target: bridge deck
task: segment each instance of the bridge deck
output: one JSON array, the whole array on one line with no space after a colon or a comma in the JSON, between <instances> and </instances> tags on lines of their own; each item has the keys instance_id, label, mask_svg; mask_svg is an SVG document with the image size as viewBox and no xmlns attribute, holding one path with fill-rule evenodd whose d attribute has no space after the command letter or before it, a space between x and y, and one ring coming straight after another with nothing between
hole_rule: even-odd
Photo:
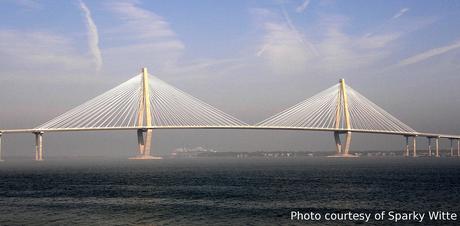
<instances>
[{"instance_id":1,"label":"bridge deck","mask_svg":"<svg viewBox=\"0 0 460 226\"><path fill-rule=\"evenodd\" d=\"M46 129L41 129L37 128L33 129L14 129L0 130L0 133L6 134L7 133L23 133L46 132L66 132L89 131L114 131L127 130L150 129L231 129L240 130L244 129L261 130L286 130L309 131L341 132L346 132L376 134L398 135L407 136L417 136L437 138L460 139L460 135L438 134L431 133L409 132L383 131L375 130L350 129L320 128L291 127L258 126L148 126L150 127L145 126L141 127L111 127L89 128L68 128Z\"/></svg>"}]
</instances>

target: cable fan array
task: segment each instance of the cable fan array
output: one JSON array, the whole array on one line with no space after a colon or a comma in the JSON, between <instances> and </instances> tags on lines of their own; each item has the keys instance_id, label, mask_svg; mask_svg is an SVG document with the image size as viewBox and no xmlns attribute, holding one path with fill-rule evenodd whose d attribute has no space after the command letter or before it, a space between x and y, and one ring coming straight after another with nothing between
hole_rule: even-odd
<instances>
[{"instance_id":1,"label":"cable fan array","mask_svg":"<svg viewBox=\"0 0 460 226\"><path fill-rule=\"evenodd\" d=\"M39 129L102 128L113 128L134 127L138 126L139 116L139 107L143 98L142 93L142 74L140 74L114 88L55 118L35 128ZM152 126L157 127L169 127L220 126L246 126L247 124L235 118L172 86L153 76L149 76L150 84L149 90L151 107L152 122Z\"/></svg>"},{"instance_id":2,"label":"cable fan array","mask_svg":"<svg viewBox=\"0 0 460 226\"><path fill-rule=\"evenodd\" d=\"M338 93L338 84L331 87L298 104L279 113L257 124L258 126L271 127L290 127L323 128L335 128L335 122Z\"/></svg>"},{"instance_id":3,"label":"cable fan array","mask_svg":"<svg viewBox=\"0 0 460 226\"><path fill-rule=\"evenodd\" d=\"M340 94L340 85L335 85L310 98L259 123L257 125L263 127L290 127L320 129L347 129L345 124L344 101ZM402 133L416 132L414 130L394 117L348 86L346 86L348 101L348 110L350 114L350 129L355 130L378 131ZM339 120L337 120L337 114L338 106L340 106L339 113Z\"/></svg>"},{"instance_id":4,"label":"cable fan array","mask_svg":"<svg viewBox=\"0 0 460 226\"><path fill-rule=\"evenodd\" d=\"M154 76L150 76L150 102L153 125L162 127L175 126L207 126L211 127L222 126L246 126L249 125L237 119L186 93L166 83Z\"/></svg>"},{"instance_id":5,"label":"cable fan array","mask_svg":"<svg viewBox=\"0 0 460 226\"><path fill-rule=\"evenodd\" d=\"M138 109L141 96L141 76L136 76L131 79L108 91L90 100L55 118L37 127L37 129L77 128L96 128L119 127L128 127L136 125L138 118Z\"/></svg>"},{"instance_id":6,"label":"cable fan array","mask_svg":"<svg viewBox=\"0 0 460 226\"><path fill-rule=\"evenodd\" d=\"M138 119L143 116L144 112L140 110L143 103L143 84L142 73L114 88L55 118L46 123L35 128L38 129L116 128L137 127L142 120L141 126L147 126L145 120ZM151 119L153 127L234 127L247 126L249 125L180 90L153 76L149 75L149 88L148 86ZM345 102L339 83L296 105L257 124L256 126L265 127L302 128L321 129L348 129L345 123ZM348 109L350 119L349 129L380 132L411 133L415 131L366 98L350 87L345 85L347 91Z\"/></svg>"},{"instance_id":7,"label":"cable fan array","mask_svg":"<svg viewBox=\"0 0 460 226\"><path fill-rule=\"evenodd\" d=\"M412 133L416 131L393 116L363 96L355 90L347 86L351 128L355 129L376 131L405 132Z\"/></svg>"}]
</instances>

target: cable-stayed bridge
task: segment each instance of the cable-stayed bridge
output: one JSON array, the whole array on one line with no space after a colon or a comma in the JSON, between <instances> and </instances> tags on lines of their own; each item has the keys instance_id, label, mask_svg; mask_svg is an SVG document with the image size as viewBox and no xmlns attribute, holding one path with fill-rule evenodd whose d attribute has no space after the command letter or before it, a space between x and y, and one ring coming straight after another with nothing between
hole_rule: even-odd
<instances>
[{"instance_id":1,"label":"cable-stayed bridge","mask_svg":"<svg viewBox=\"0 0 460 226\"><path fill-rule=\"evenodd\" d=\"M435 134L418 132L402 122L347 85L343 79L337 84L255 125L250 125L182 91L151 75L143 68L140 74L112 89L84 103L41 125L31 129L0 129L0 161L1 159L1 135L8 133L35 133L35 159L39 161L43 160L43 134L50 132L80 131L127 130L137 130L138 146L138 155L132 159L157 159L161 157L151 156L151 142L153 130L162 129L258 129L328 131L334 134L337 153L334 157L356 157L349 153L352 133L365 133L399 135L404 136L406 143L404 150L405 156L410 156L409 138L412 138L412 156L417 156L416 137L426 137L428 141L428 147L429 155L439 156L439 139L444 138L450 140L450 153L454 157L454 140L457 144L456 156L460 156L460 135ZM432 140L436 141L433 154L431 146Z\"/></svg>"}]
</instances>

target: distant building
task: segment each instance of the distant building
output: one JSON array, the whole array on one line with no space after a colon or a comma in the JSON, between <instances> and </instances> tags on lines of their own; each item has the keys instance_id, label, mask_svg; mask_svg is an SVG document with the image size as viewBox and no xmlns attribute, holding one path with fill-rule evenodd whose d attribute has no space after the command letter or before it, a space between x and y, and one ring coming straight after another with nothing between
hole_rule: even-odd
<instances>
[{"instance_id":1,"label":"distant building","mask_svg":"<svg viewBox=\"0 0 460 226\"><path fill-rule=\"evenodd\" d=\"M172 157L184 157L186 158L199 157L203 155L209 156L207 155L210 153L214 153L218 152L212 149L207 149L200 146L199 147L191 148L185 148L187 147L181 148L175 148L171 154Z\"/></svg>"}]
</instances>

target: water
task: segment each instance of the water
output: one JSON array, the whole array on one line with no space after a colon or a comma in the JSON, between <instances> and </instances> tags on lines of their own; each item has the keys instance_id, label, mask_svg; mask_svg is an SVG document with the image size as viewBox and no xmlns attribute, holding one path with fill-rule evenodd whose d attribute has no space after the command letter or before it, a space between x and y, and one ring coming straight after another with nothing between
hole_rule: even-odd
<instances>
[{"instance_id":1,"label":"water","mask_svg":"<svg viewBox=\"0 0 460 226\"><path fill-rule=\"evenodd\" d=\"M408 159L394 157L386 158L335 159L318 157L295 159L170 159L158 161L139 161L117 160L73 162L46 161L42 162L4 162L0 164L0 225L44 224L49 225L77 224L86 225L124 225L128 224L171 225L282 225L286 224L315 225L337 225L341 222L310 222L289 220L291 211L328 213L326 212L379 212L383 210L410 211L422 211L441 210L460 213L460 159L430 159L426 158ZM367 223L347 221L346 225L393 225L390 221L371 221ZM458 222L423 222L427 225L458 225ZM410 221L399 225L422 225Z\"/></svg>"}]
</instances>

